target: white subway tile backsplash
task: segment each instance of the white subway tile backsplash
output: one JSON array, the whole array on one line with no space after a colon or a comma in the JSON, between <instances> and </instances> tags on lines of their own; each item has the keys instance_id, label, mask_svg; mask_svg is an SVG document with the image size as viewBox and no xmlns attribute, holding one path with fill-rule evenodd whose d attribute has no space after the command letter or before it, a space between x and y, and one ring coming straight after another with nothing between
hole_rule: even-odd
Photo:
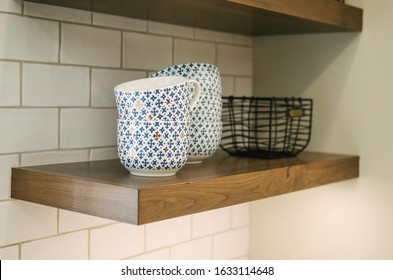
<instances>
[{"instance_id":1,"label":"white subway tile backsplash","mask_svg":"<svg viewBox=\"0 0 393 280\"><path fill-rule=\"evenodd\" d=\"M249 231L248 227L230 231L213 236L213 259L234 259L248 254L249 246Z\"/></svg>"},{"instance_id":2,"label":"white subway tile backsplash","mask_svg":"<svg viewBox=\"0 0 393 280\"><path fill-rule=\"evenodd\" d=\"M87 24L91 24L91 12L86 11L77 9L73 9L65 7L56 6L29 2L24 2L24 14L26 15L56 20L81 23Z\"/></svg>"},{"instance_id":3,"label":"white subway tile backsplash","mask_svg":"<svg viewBox=\"0 0 393 280\"><path fill-rule=\"evenodd\" d=\"M113 15L98 13L93 13L93 25L100 26L115 28L125 30L140 31L142 32L147 31L147 21L133 18L117 16Z\"/></svg>"},{"instance_id":4,"label":"white subway tile backsplash","mask_svg":"<svg viewBox=\"0 0 393 280\"><path fill-rule=\"evenodd\" d=\"M0 3L0 11L17 13L21 13L22 11L22 0L1 0Z\"/></svg>"},{"instance_id":5,"label":"white subway tile backsplash","mask_svg":"<svg viewBox=\"0 0 393 280\"><path fill-rule=\"evenodd\" d=\"M222 94L223 96L227 96L234 95L235 89L235 78L233 77L227 76L223 77L222 75L221 79L222 89Z\"/></svg>"},{"instance_id":6,"label":"white subway tile backsplash","mask_svg":"<svg viewBox=\"0 0 393 280\"><path fill-rule=\"evenodd\" d=\"M0 106L20 106L20 63L4 62L0 62Z\"/></svg>"},{"instance_id":7,"label":"white subway tile backsplash","mask_svg":"<svg viewBox=\"0 0 393 280\"><path fill-rule=\"evenodd\" d=\"M231 225L231 207L227 207L214 210L203 212L196 214L192 215L193 237L199 237L209 235L220 232L230 229Z\"/></svg>"},{"instance_id":8,"label":"white subway tile backsplash","mask_svg":"<svg viewBox=\"0 0 393 280\"><path fill-rule=\"evenodd\" d=\"M254 38L252 36L248 36L239 34L234 34L234 43L237 44L247 46L253 46L254 42Z\"/></svg>"},{"instance_id":9,"label":"white subway tile backsplash","mask_svg":"<svg viewBox=\"0 0 393 280\"><path fill-rule=\"evenodd\" d=\"M238 227L245 226L249 225L250 221L250 204L248 203L242 203L244 204L240 204L232 206L232 227L234 228Z\"/></svg>"},{"instance_id":10,"label":"white subway tile backsplash","mask_svg":"<svg viewBox=\"0 0 393 280\"><path fill-rule=\"evenodd\" d=\"M216 31L212 30L202 29L196 28L195 31L195 38L197 39L215 42L226 43L233 43L234 35L235 34L229 33Z\"/></svg>"},{"instance_id":11,"label":"white subway tile backsplash","mask_svg":"<svg viewBox=\"0 0 393 280\"><path fill-rule=\"evenodd\" d=\"M60 209L59 212L59 231L60 233L72 231L94 227L105 225L113 222L114 221L94 216L79 213L71 211Z\"/></svg>"},{"instance_id":12,"label":"white subway tile backsplash","mask_svg":"<svg viewBox=\"0 0 393 280\"><path fill-rule=\"evenodd\" d=\"M23 92L22 103L26 106L89 106L89 69L86 67L60 66L55 65L33 64L23 64Z\"/></svg>"},{"instance_id":13,"label":"white subway tile backsplash","mask_svg":"<svg viewBox=\"0 0 393 280\"><path fill-rule=\"evenodd\" d=\"M92 149L90 152L90 159L88 160L98 160L117 159L118 157L118 151L117 147L112 147L110 148L102 148Z\"/></svg>"},{"instance_id":14,"label":"white subway tile backsplash","mask_svg":"<svg viewBox=\"0 0 393 280\"><path fill-rule=\"evenodd\" d=\"M0 248L0 260L18 260L19 256L19 251L18 246L8 246L10 247Z\"/></svg>"},{"instance_id":15,"label":"white subway tile backsplash","mask_svg":"<svg viewBox=\"0 0 393 280\"><path fill-rule=\"evenodd\" d=\"M111 70L107 69L93 69L92 74L92 100L91 102L92 106L103 107L116 107L114 91L114 87L119 84L125 82L132 80L144 78L146 77L146 72L142 71Z\"/></svg>"},{"instance_id":16,"label":"white subway tile backsplash","mask_svg":"<svg viewBox=\"0 0 393 280\"><path fill-rule=\"evenodd\" d=\"M117 114L117 109L62 109L60 116L60 148L84 148L89 147L112 146L116 146Z\"/></svg>"},{"instance_id":17,"label":"white subway tile backsplash","mask_svg":"<svg viewBox=\"0 0 393 280\"><path fill-rule=\"evenodd\" d=\"M19 159L18 155L3 155L5 156L0 156L0 198L9 198L10 196L11 188L10 190L11 184L11 167L17 167L19 164Z\"/></svg>"},{"instance_id":18,"label":"white subway tile backsplash","mask_svg":"<svg viewBox=\"0 0 393 280\"><path fill-rule=\"evenodd\" d=\"M90 239L90 259L123 259L131 256L140 254L144 252L145 234L145 230L144 226L138 226L120 223L117 224L91 230Z\"/></svg>"},{"instance_id":19,"label":"white subway tile backsplash","mask_svg":"<svg viewBox=\"0 0 393 280\"><path fill-rule=\"evenodd\" d=\"M220 73L226 75L230 75L251 76L253 73L253 65L252 61L253 57L253 52L251 47L246 47L227 45L219 44L217 47L217 65L220 69Z\"/></svg>"},{"instance_id":20,"label":"white subway tile backsplash","mask_svg":"<svg viewBox=\"0 0 393 280\"><path fill-rule=\"evenodd\" d=\"M148 32L151 33L174 36L176 37L193 38L194 34L194 28L185 26L182 26L164 23L157 22L153 21L149 21L148 24Z\"/></svg>"},{"instance_id":21,"label":"white subway tile backsplash","mask_svg":"<svg viewBox=\"0 0 393 280\"><path fill-rule=\"evenodd\" d=\"M0 130L2 134L0 138L0 153L7 153L29 151L34 151L48 149L55 149L58 145L58 109L0 109Z\"/></svg>"},{"instance_id":22,"label":"white subway tile backsplash","mask_svg":"<svg viewBox=\"0 0 393 280\"><path fill-rule=\"evenodd\" d=\"M169 246L186 241L191 239L191 216L186 216L162 221L148 224L146 226L146 250L153 250Z\"/></svg>"},{"instance_id":23,"label":"white subway tile backsplash","mask_svg":"<svg viewBox=\"0 0 393 280\"><path fill-rule=\"evenodd\" d=\"M59 24L52 21L37 19L8 14L0 14L0 43L0 58L25 60L47 62L57 62L58 58L59 39Z\"/></svg>"},{"instance_id":24,"label":"white subway tile backsplash","mask_svg":"<svg viewBox=\"0 0 393 280\"><path fill-rule=\"evenodd\" d=\"M244 96L251 97L253 94L253 85L252 78L244 78L239 77L235 78L235 95L238 96Z\"/></svg>"},{"instance_id":25,"label":"white subway tile backsplash","mask_svg":"<svg viewBox=\"0 0 393 280\"><path fill-rule=\"evenodd\" d=\"M22 154L21 161L21 165L24 166L43 165L48 164L52 164L72 162L88 161L88 150L78 150L74 151L50 151L44 152L30 153Z\"/></svg>"},{"instance_id":26,"label":"white subway tile backsplash","mask_svg":"<svg viewBox=\"0 0 393 280\"><path fill-rule=\"evenodd\" d=\"M11 200L9 201L4 201L0 202L0 229L0 246L4 246L35 239L57 234L57 209L32 203L16 200Z\"/></svg>"},{"instance_id":27,"label":"white subway tile backsplash","mask_svg":"<svg viewBox=\"0 0 393 280\"><path fill-rule=\"evenodd\" d=\"M240 205L139 226L128 225L97 217L17 200L10 199L11 181L11 167L93 160L118 159L116 143L116 125L117 113L113 90L114 86L123 82L143 78L155 71L176 64L190 62L205 62L217 65L222 73L223 95L252 95L252 63L253 37L246 36L91 12L16 0L0 0L0 90L0 178L0 255L0 259L154 259L235 259L248 258L249 204Z\"/></svg>"},{"instance_id":28,"label":"white subway tile backsplash","mask_svg":"<svg viewBox=\"0 0 393 280\"><path fill-rule=\"evenodd\" d=\"M215 43L204 42L189 40L179 39L175 39L174 54L175 52L174 59L174 64L177 64L193 62L203 62L213 64L215 64L216 57L215 50Z\"/></svg>"},{"instance_id":29,"label":"white subway tile backsplash","mask_svg":"<svg viewBox=\"0 0 393 280\"><path fill-rule=\"evenodd\" d=\"M125 32L123 34L123 67L128 68L157 70L168 67L172 64L172 39L168 37L145 34Z\"/></svg>"},{"instance_id":30,"label":"white subway tile backsplash","mask_svg":"<svg viewBox=\"0 0 393 280\"><path fill-rule=\"evenodd\" d=\"M209 235L209 237L194 240L181 244L171 247L171 259L178 260L203 260L212 259L212 239Z\"/></svg>"},{"instance_id":31,"label":"white subway tile backsplash","mask_svg":"<svg viewBox=\"0 0 393 280\"><path fill-rule=\"evenodd\" d=\"M61 53L61 62L73 64L97 66L120 67L121 39L121 32L119 31L73 24L62 24Z\"/></svg>"},{"instance_id":32,"label":"white subway tile backsplash","mask_svg":"<svg viewBox=\"0 0 393 280\"><path fill-rule=\"evenodd\" d=\"M21 249L21 259L24 260L88 260L88 231L81 231L79 232L71 233L43 239L22 244Z\"/></svg>"},{"instance_id":33,"label":"white subway tile backsplash","mask_svg":"<svg viewBox=\"0 0 393 280\"><path fill-rule=\"evenodd\" d=\"M135 257L130 258L128 259L135 260L168 260L170 259L170 255L168 247L164 249L155 251L139 255Z\"/></svg>"}]
</instances>

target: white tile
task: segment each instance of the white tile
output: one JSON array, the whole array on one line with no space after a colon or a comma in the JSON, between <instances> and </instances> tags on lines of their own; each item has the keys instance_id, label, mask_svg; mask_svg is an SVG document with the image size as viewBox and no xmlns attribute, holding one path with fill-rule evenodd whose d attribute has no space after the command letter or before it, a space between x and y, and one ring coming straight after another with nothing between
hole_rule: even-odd
<instances>
[{"instance_id":1,"label":"white tile","mask_svg":"<svg viewBox=\"0 0 393 280\"><path fill-rule=\"evenodd\" d=\"M55 22L46 20L36 19L14 15L0 14L0 43L0 58L26 60L48 62L57 62L58 58L59 40L59 24Z\"/></svg>"},{"instance_id":2,"label":"white tile","mask_svg":"<svg viewBox=\"0 0 393 280\"><path fill-rule=\"evenodd\" d=\"M92 106L105 107L116 107L114 92L114 87L119 84L127 81L144 78L146 77L146 72L142 71L111 70L107 69L93 69L92 74Z\"/></svg>"},{"instance_id":3,"label":"white tile","mask_svg":"<svg viewBox=\"0 0 393 280\"><path fill-rule=\"evenodd\" d=\"M19 252L18 246L9 246L11 247L0 248L0 260L18 260L19 256L18 250Z\"/></svg>"},{"instance_id":4,"label":"white tile","mask_svg":"<svg viewBox=\"0 0 393 280\"><path fill-rule=\"evenodd\" d=\"M249 231L248 227L234 230L216 235L213 238L213 259L219 259L223 260L232 259L243 256L248 254L249 248Z\"/></svg>"},{"instance_id":5,"label":"white tile","mask_svg":"<svg viewBox=\"0 0 393 280\"><path fill-rule=\"evenodd\" d=\"M105 225L113 222L114 221L94 216L79 213L71 211L60 209L59 212L59 231L60 233L72 231L89 228L99 226Z\"/></svg>"},{"instance_id":6,"label":"white tile","mask_svg":"<svg viewBox=\"0 0 393 280\"><path fill-rule=\"evenodd\" d=\"M222 94L223 96L227 96L234 95L235 85L235 81L234 77L226 76L221 76L222 90Z\"/></svg>"},{"instance_id":7,"label":"white tile","mask_svg":"<svg viewBox=\"0 0 393 280\"><path fill-rule=\"evenodd\" d=\"M0 198L8 198L10 197L11 187L11 167L17 167L19 164L19 159L18 155L3 155L5 156L0 156Z\"/></svg>"},{"instance_id":8,"label":"white tile","mask_svg":"<svg viewBox=\"0 0 393 280\"><path fill-rule=\"evenodd\" d=\"M242 203L244 204L240 204L232 206L232 226L233 228L238 227L249 225L250 221L250 204L248 203Z\"/></svg>"},{"instance_id":9,"label":"white tile","mask_svg":"<svg viewBox=\"0 0 393 280\"><path fill-rule=\"evenodd\" d=\"M214 210L199 213L192 216L193 235L194 239L196 237L204 236L224 231L231 228L231 207L226 207Z\"/></svg>"},{"instance_id":10,"label":"white tile","mask_svg":"<svg viewBox=\"0 0 393 280\"><path fill-rule=\"evenodd\" d=\"M118 67L120 66L121 41L121 31L109 30L100 28L70 24L62 24L61 53L61 62L66 63L97 66Z\"/></svg>"},{"instance_id":11,"label":"white tile","mask_svg":"<svg viewBox=\"0 0 393 280\"><path fill-rule=\"evenodd\" d=\"M146 250L153 250L173 245L185 241L190 240L191 236L191 216L186 216L162 221L148 224L146 226Z\"/></svg>"},{"instance_id":12,"label":"white tile","mask_svg":"<svg viewBox=\"0 0 393 280\"><path fill-rule=\"evenodd\" d=\"M212 237L207 237L200 239L194 240L178 245L171 247L171 259L178 260L205 260L212 259Z\"/></svg>"},{"instance_id":13,"label":"white tile","mask_svg":"<svg viewBox=\"0 0 393 280\"><path fill-rule=\"evenodd\" d=\"M82 10L63 7L51 5L42 4L29 2L24 2L24 14L26 15L51 19L62 21L74 22L87 24L91 23L91 12L86 11Z\"/></svg>"},{"instance_id":14,"label":"white tile","mask_svg":"<svg viewBox=\"0 0 393 280\"><path fill-rule=\"evenodd\" d=\"M81 231L79 232L71 233L43 239L22 244L21 249L21 259L24 260L88 260L88 231Z\"/></svg>"},{"instance_id":15,"label":"white tile","mask_svg":"<svg viewBox=\"0 0 393 280\"><path fill-rule=\"evenodd\" d=\"M52 164L72 162L88 161L88 150L78 150L74 151L50 151L46 152L28 153L22 154L21 161L21 165L24 166L43 165L48 164Z\"/></svg>"},{"instance_id":16,"label":"white tile","mask_svg":"<svg viewBox=\"0 0 393 280\"><path fill-rule=\"evenodd\" d=\"M231 33L221 32L212 30L202 29L197 28L195 31L195 37L196 39L225 43L233 43L234 37L235 36Z\"/></svg>"},{"instance_id":17,"label":"white tile","mask_svg":"<svg viewBox=\"0 0 393 280\"><path fill-rule=\"evenodd\" d=\"M117 159L118 157L118 151L117 147L114 147L110 148L104 148L92 149L90 153L90 160L98 160Z\"/></svg>"},{"instance_id":18,"label":"white tile","mask_svg":"<svg viewBox=\"0 0 393 280\"><path fill-rule=\"evenodd\" d=\"M254 44L254 38L253 36L249 36L238 34L234 34L234 43L237 44L247 46L253 46Z\"/></svg>"},{"instance_id":19,"label":"white tile","mask_svg":"<svg viewBox=\"0 0 393 280\"><path fill-rule=\"evenodd\" d=\"M0 109L0 130L2 134L0 138L0 153L6 153L52 149L57 148L58 144L58 109Z\"/></svg>"},{"instance_id":20,"label":"white tile","mask_svg":"<svg viewBox=\"0 0 393 280\"><path fill-rule=\"evenodd\" d=\"M236 79L235 77L235 95L238 96L244 96L251 97L253 94L253 79L251 78L241 78L237 77Z\"/></svg>"},{"instance_id":21,"label":"white tile","mask_svg":"<svg viewBox=\"0 0 393 280\"><path fill-rule=\"evenodd\" d=\"M203 62L213 64L215 64L215 44L213 43L204 42L188 40L179 39L175 39L175 44L174 51L175 49L174 60L174 64L177 64L193 62Z\"/></svg>"},{"instance_id":22,"label":"white tile","mask_svg":"<svg viewBox=\"0 0 393 280\"><path fill-rule=\"evenodd\" d=\"M251 76L253 73L253 49L250 47L245 47L225 45L219 44L217 48L218 49L217 56L217 65L220 70L220 73L224 75L234 75Z\"/></svg>"},{"instance_id":23,"label":"white tile","mask_svg":"<svg viewBox=\"0 0 393 280\"><path fill-rule=\"evenodd\" d=\"M168 37L144 34L125 32L123 35L123 67L128 68L157 70L168 67L172 64L172 39Z\"/></svg>"},{"instance_id":24,"label":"white tile","mask_svg":"<svg viewBox=\"0 0 393 280\"><path fill-rule=\"evenodd\" d=\"M20 106L20 64L18 63L4 62L0 62L0 106Z\"/></svg>"},{"instance_id":25,"label":"white tile","mask_svg":"<svg viewBox=\"0 0 393 280\"><path fill-rule=\"evenodd\" d=\"M147 21L133 18L117 16L113 15L98 13L93 13L93 25L102 26L121 29L123 30L142 31L142 32L147 31Z\"/></svg>"},{"instance_id":26,"label":"white tile","mask_svg":"<svg viewBox=\"0 0 393 280\"><path fill-rule=\"evenodd\" d=\"M90 259L122 259L130 257L130 256L140 254L144 252L144 245L145 241L144 236L145 233L144 226L138 226L120 223L114 225L106 226L102 228L91 230L90 245Z\"/></svg>"},{"instance_id":27,"label":"white tile","mask_svg":"<svg viewBox=\"0 0 393 280\"><path fill-rule=\"evenodd\" d=\"M194 34L194 29L191 27L177 25L164 23L157 22L153 21L149 21L148 26L148 32L151 33L174 36L176 37L193 38Z\"/></svg>"},{"instance_id":28,"label":"white tile","mask_svg":"<svg viewBox=\"0 0 393 280\"><path fill-rule=\"evenodd\" d=\"M0 3L0 11L10 12L17 13L21 13L22 11L22 0L1 0Z\"/></svg>"},{"instance_id":29,"label":"white tile","mask_svg":"<svg viewBox=\"0 0 393 280\"><path fill-rule=\"evenodd\" d=\"M57 209L55 208L40 205L17 200L12 200L10 201L4 201L0 202L0 229L0 246L4 246L52 235L56 234L57 228Z\"/></svg>"},{"instance_id":30,"label":"white tile","mask_svg":"<svg viewBox=\"0 0 393 280\"><path fill-rule=\"evenodd\" d=\"M26 106L89 106L89 69L85 67L61 66L38 64L23 64L23 90L22 103Z\"/></svg>"},{"instance_id":31,"label":"white tile","mask_svg":"<svg viewBox=\"0 0 393 280\"><path fill-rule=\"evenodd\" d=\"M112 146L116 146L116 131L117 109L62 109L60 119L60 148L85 148L89 147Z\"/></svg>"},{"instance_id":32,"label":"white tile","mask_svg":"<svg viewBox=\"0 0 393 280\"><path fill-rule=\"evenodd\" d=\"M130 258L130 259L135 260L169 260L170 258L169 253L169 249L167 248L164 249L155 251L139 255L135 257Z\"/></svg>"}]
</instances>

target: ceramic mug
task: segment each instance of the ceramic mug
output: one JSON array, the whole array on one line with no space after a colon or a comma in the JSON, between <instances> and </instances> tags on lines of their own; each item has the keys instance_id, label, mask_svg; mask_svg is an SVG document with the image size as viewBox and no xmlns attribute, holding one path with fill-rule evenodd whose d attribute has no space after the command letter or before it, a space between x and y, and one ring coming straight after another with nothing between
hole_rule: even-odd
<instances>
[{"instance_id":1,"label":"ceramic mug","mask_svg":"<svg viewBox=\"0 0 393 280\"><path fill-rule=\"evenodd\" d=\"M211 64L205 63L188 63L184 64L179 64L160 70L152 75L152 77L173 76L180 76L195 80L200 84L201 92L201 96L198 101L196 106L190 113L192 121L207 121L199 118L203 113L208 120L208 121L217 122L221 122L221 117L222 99L221 101L222 90L221 79L219 71L217 67ZM206 101L202 104L202 100ZM212 106L214 110L210 110ZM208 105L209 109L206 105Z\"/></svg>"},{"instance_id":2,"label":"ceramic mug","mask_svg":"<svg viewBox=\"0 0 393 280\"><path fill-rule=\"evenodd\" d=\"M130 119L134 121L188 121L190 112L196 105L200 95L200 86L198 82L184 77L172 76L167 77L162 77L148 78L136 80L117 85L114 89L119 116L119 119Z\"/></svg>"},{"instance_id":3,"label":"ceramic mug","mask_svg":"<svg viewBox=\"0 0 393 280\"><path fill-rule=\"evenodd\" d=\"M194 164L202 162L203 160L212 156L217 149L220 143L222 130L222 122L211 123L209 122L199 123L190 123L189 132L189 140L188 157L187 164Z\"/></svg>"},{"instance_id":4,"label":"ceramic mug","mask_svg":"<svg viewBox=\"0 0 393 280\"><path fill-rule=\"evenodd\" d=\"M172 176L185 165L188 155L188 134L189 122L165 121L140 121L122 120L118 119L117 124L117 135L118 155L123 166L133 175L142 176L157 177Z\"/></svg>"}]
</instances>

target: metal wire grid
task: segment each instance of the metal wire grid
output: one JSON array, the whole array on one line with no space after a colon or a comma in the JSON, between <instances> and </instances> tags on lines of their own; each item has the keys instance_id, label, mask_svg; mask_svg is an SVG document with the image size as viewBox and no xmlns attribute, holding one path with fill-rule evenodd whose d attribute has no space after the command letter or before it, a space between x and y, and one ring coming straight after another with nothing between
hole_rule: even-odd
<instances>
[{"instance_id":1,"label":"metal wire grid","mask_svg":"<svg viewBox=\"0 0 393 280\"><path fill-rule=\"evenodd\" d=\"M273 158L294 156L305 149L309 142L311 135L312 113L312 99L298 98L275 98L237 97L232 96L228 97L223 97L223 108L222 117L223 127L221 144L221 148L230 154L235 155L268 158Z\"/></svg>"}]
</instances>

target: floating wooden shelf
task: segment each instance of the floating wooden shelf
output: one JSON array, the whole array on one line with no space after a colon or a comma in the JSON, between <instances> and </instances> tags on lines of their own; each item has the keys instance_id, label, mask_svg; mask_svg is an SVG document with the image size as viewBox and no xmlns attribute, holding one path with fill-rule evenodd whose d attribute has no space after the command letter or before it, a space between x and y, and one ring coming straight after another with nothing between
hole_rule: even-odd
<instances>
[{"instance_id":1,"label":"floating wooden shelf","mask_svg":"<svg viewBox=\"0 0 393 280\"><path fill-rule=\"evenodd\" d=\"M270 160L230 156L219 150L210 158L198 165L186 165L175 176L163 178L152 178L132 176L123 168L118 160L97 161L15 168L12 169L12 182L11 197L23 200L97 216L134 224L143 224L247 202L349 179L359 177L359 157L309 152L303 152L296 157Z\"/></svg>"},{"instance_id":2,"label":"floating wooden shelf","mask_svg":"<svg viewBox=\"0 0 393 280\"><path fill-rule=\"evenodd\" d=\"M347 5L336 0L26 0L32 2L36 2L117 15L161 22L208 29L256 36L261 35L310 33L361 31L363 11L358 8Z\"/></svg>"}]
</instances>

